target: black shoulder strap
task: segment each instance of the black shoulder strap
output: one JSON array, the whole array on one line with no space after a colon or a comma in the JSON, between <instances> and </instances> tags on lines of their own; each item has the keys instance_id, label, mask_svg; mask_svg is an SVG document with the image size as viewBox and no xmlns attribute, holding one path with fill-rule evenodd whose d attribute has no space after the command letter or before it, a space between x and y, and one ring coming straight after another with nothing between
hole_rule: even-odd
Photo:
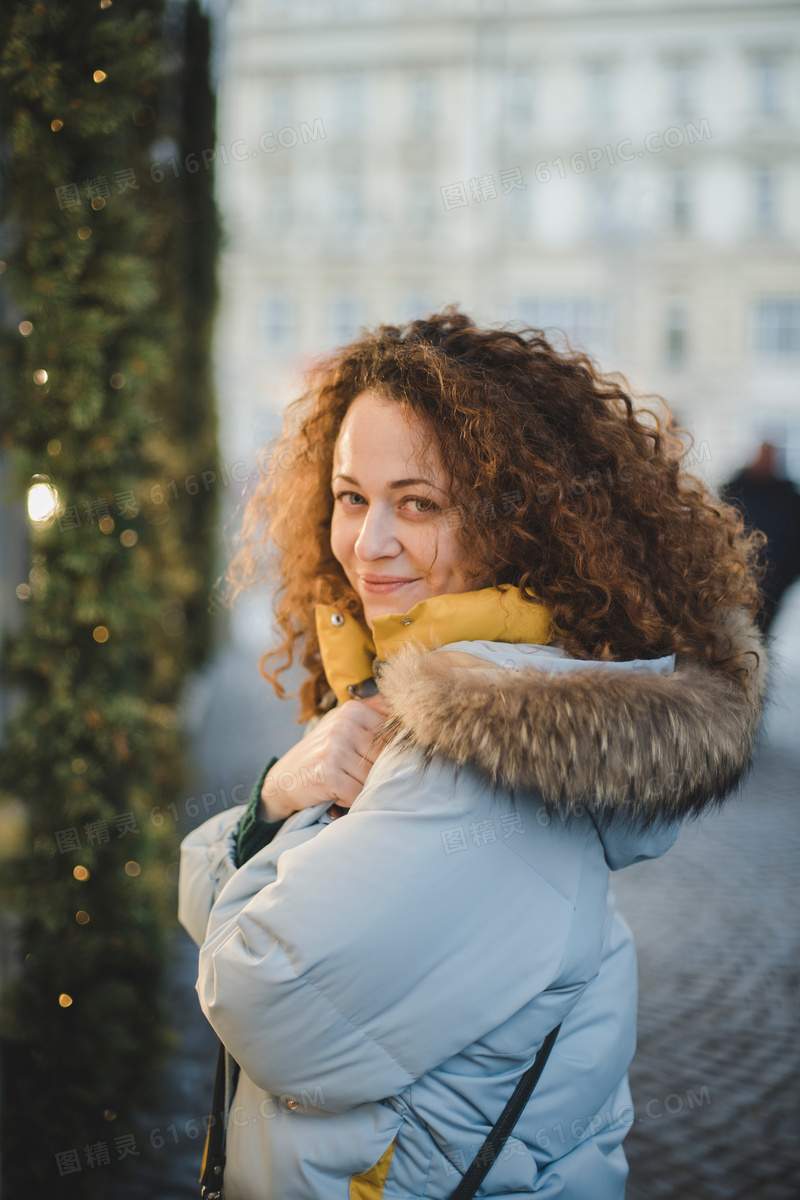
<instances>
[{"instance_id":1,"label":"black shoulder strap","mask_svg":"<svg viewBox=\"0 0 800 1200\"><path fill-rule=\"evenodd\" d=\"M491 1168L524 1109L543 1070L560 1028L560 1024L548 1034L528 1071L523 1075L495 1125L489 1134L453 1193L449 1200L471 1200Z\"/></svg>"},{"instance_id":2,"label":"black shoulder strap","mask_svg":"<svg viewBox=\"0 0 800 1200\"><path fill-rule=\"evenodd\" d=\"M561 1026L560 1023L545 1039L530 1068L522 1077L500 1116L455 1190L449 1200L472 1200L513 1130L539 1079ZM222 1200L222 1185L226 1158L224 1151L226 1117L225 1108L225 1046L220 1043L214 1089L213 1103L202 1163L200 1180L202 1200Z\"/></svg>"},{"instance_id":3,"label":"black shoulder strap","mask_svg":"<svg viewBox=\"0 0 800 1200\"><path fill-rule=\"evenodd\" d=\"M201 1186L200 1193L202 1200L221 1200L225 1159L224 1147L226 1118L225 1107L225 1079L226 1069L224 1044L220 1041L214 1087L212 1107L201 1168L200 1181Z\"/></svg>"}]
</instances>

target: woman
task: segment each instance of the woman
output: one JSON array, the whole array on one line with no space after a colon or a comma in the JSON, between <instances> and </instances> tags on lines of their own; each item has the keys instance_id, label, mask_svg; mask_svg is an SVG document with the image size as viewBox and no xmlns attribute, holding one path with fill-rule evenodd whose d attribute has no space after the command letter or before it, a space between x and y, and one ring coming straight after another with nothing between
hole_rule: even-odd
<instances>
[{"instance_id":1,"label":"woman","mask_svg":"<svg viewBox=\"0 0 800 1200\"><path fill-rule=\"evenodd\" d=\"M306 676L299 693L306 736L263 770L249 803L207 820L183 841L179 916L200 947L198 992L203 1010L240 1071L229 1071L226 1200L449 1197L549 1032L561 1025L537 1088L482 1186L482 1196L615 1200L624 1195L627 1166L621 1142L634 1120L627 1075L636 1037L636 961L632 936L609 891L610 870L662 854L677 839L680 820L720 803L746 770L759 722L765 659L752 619L757 602L753 545L736 513L679 470L682 443L652 412L635 409L619 377L601 376L586 356L556 352L539 332L481 329L453 308L405 327L381 326L319 365L290 413L275 462L281 467L248 502L244 532L275 547L283 671L299 649ZM250 580L255 557L245 545L232 566L237 587Z\"/></svg>"}]
</instances>

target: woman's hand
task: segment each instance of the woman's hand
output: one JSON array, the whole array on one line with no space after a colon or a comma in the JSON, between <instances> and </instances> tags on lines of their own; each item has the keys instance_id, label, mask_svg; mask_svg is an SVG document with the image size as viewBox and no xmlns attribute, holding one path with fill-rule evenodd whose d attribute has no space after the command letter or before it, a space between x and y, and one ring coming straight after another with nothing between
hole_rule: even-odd
<instances>
[{"instance_id":1,"label":"woman's hand","mask_svg":"<svg viewBox=\"0 0 800 1200\"><path fill-rule=\"evenodd\" d=\"M382 697L378 695L364 700L350 700L326 713L311 732L306 735L273 766L264 781L258 815L269 822L284 819L292 813L329 799L347 809L361 792L369 772L386 742L373 739L374 731L390 713Z\"/></svg>"}]
</instances>

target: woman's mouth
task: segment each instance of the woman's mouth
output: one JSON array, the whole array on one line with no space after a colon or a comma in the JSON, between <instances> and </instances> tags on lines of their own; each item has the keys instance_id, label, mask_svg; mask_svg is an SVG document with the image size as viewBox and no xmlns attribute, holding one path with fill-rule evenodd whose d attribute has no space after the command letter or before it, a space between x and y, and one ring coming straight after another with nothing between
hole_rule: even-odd
<instances>
[{"instance_id":1,"label":"woman's mouth","mask_svg":"<svg viewBox=\"0 0 800 1200\"><path fill-rule=\"evenodd\" d=\"M388 594L399 590L411 583L417 582L418 578L375 576L361 576L361 581L364 591L373 594Z\"/></svg>"}]
</instances>

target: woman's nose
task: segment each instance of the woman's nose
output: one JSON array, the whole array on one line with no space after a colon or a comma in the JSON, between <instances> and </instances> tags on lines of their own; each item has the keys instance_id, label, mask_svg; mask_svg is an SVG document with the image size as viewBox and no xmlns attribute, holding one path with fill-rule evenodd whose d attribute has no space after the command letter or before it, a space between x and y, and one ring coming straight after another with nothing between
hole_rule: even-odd
<instances>
[{"instance_id":1,"label":"woman's nose","mask_svg":"<svg viewBox=\"0 0 800 1200\"><path fill-rule=\"evenodd\" d=\"M398 553L400 546L394 530L394 523L392 515L381 511L376 507L371 506L365 514L355 545L355 553L363 560L370 560Z\"/></svg>"}]
</instances>

